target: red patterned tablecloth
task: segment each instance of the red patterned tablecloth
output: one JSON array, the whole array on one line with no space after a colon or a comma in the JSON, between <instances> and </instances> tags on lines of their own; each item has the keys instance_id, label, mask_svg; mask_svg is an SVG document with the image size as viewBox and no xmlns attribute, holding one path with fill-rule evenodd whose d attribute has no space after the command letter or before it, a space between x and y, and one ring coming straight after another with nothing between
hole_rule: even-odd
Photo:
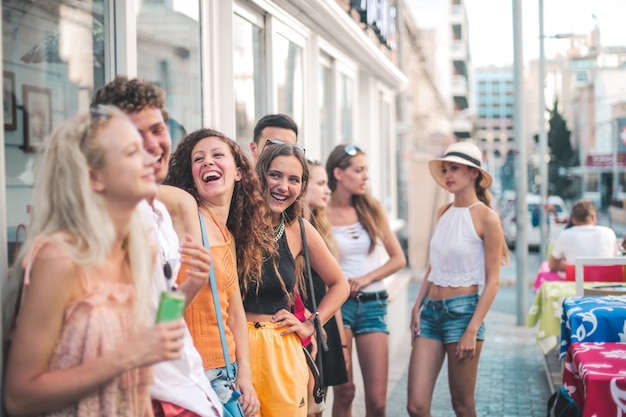
<instances>
[{"instance_id":1,"label":"red patterned tablecloth","mask_svg":"<svg viewBox=\"0 0 626 417\"><path fill-rule=\"evenodd\" d=\"M589 342L573 343L569 347L564 367L563 382L571 396L583 411L583 417L626 417L626 343L610 342L595 343Z\"/></svg>"}]
</instances>

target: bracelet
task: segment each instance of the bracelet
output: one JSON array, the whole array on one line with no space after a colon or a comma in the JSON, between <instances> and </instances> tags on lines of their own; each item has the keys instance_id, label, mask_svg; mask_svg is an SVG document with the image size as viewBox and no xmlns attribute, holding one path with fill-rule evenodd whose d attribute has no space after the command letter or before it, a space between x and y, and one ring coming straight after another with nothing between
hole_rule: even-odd
<instances>
[{"instance_id":1,"label":"bracelet","mask_svg":"<svg viewBox=\"0 0 626 417\"><path fill-rule=\"evenodd\" d=\"M342 345L342 349L343 348L347 349L349 347L346 345Z\"/></svg>"}]
</instances>

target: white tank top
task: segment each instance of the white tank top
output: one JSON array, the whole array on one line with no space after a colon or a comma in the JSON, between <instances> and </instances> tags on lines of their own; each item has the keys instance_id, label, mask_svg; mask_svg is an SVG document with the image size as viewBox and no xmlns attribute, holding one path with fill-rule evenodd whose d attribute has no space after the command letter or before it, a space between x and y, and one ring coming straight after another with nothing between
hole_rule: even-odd
<instances>
[{"instance_id":1,"label":"white tank top","mask_svg":"<svg viewBox=\"0 0 626 417\"><path fill-rule=\"evenodd\" d=\"M485 261L483 241L478 235L474 227L470 213L470 208L483 202L477 202L467 207L449 207L440 218L430 243L430 251L431 271L427 280L442 287L467 287L475 285L483 286L485 281Z\"/></svg>"},{"instance_id":2,"label":"white tank top","mask_svg":"<svg viewBox=\"0 0 626 417\"><path fill-rule=\"evenodd\" d=\"M332 226L332 232L337 244L339 251L339 264L346 278L354 278L362 276L381 266L381 260L377 249L368 254L371 241L367 232L361 223L359 222L348 226ZM384 280L378 280L362 288L361 292L378 292L385 289L385 284Z\"/></svg>"}]
</instances>

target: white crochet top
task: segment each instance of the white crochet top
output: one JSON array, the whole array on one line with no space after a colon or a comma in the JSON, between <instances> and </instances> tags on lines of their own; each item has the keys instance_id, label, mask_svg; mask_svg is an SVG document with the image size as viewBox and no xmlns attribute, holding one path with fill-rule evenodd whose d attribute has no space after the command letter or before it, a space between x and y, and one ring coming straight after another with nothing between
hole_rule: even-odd
<instances>
[{"instance_id":1,"label":"white crochet top","mask_svg":"<svg viewBox=\"0 0 626 417\"><path fill-rule=\"evenodd\" d=\"M483 286L485 282L485 261L483 241L478 235L474 227L470 213L470 208L482 202L478 202L466 207L449 207L440 218L430 243L430 251L431 271L427 280L439 286L448 287L467 287L475 285Z\"/></svg>"}]
</instances>

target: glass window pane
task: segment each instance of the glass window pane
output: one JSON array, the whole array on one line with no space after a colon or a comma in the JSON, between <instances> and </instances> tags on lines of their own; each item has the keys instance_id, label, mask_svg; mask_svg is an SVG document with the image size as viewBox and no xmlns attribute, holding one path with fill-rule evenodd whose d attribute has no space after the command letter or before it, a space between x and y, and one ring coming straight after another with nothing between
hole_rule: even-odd
<instances>
[{"instance_id":1,"label":"glass window pane","mask_svg":"<svg viewBox=\"0 0 626 417\"><path fill-rule=\"evenodd\" d=\"M16 250L16 242L22 242L28 228L32 189L35 178L36 152L55 127L68 117L88 108L93 92L104 84L104 71L111 57L104 55L109 49L105 42L108 37L104 26L107 3L103 0L58 0L53 2L2 0L3 50L3 89L5 162L9 263L12 264Z\"/></svg>"},{"instance_id":2,"label":"glass window pane","mask_svg":"<svg viewBox=\"0 0 626 417\"><path fill-rule=\"evenodd\" d=\"M333 145L331 130L332 123L331 118L331 108L332 104L331 87L331 68L325 65L319 65L319 102L320 106L319 110L320 126L320 137L322 149L322 155L328 155L332 149Z\"/></svg>"},{"instance_id":3,"label":"glass window pane","mask_svg":"<svg viewBox=\"0 0 626 417\"><path fill-rule=\"evenodd\" d=\"M264 102L266 96L264 83L265 75L263 60L263 29L235 14L234 21L234 79L236 126L236 136L240 144L247 144L253 140L253 131L256 121L267 113Z\"/></svg>"},{"instance_id":4,"label":"glass window pane","mask_svg":"<svg viewBox=\"0 0 626 417\"><path fill-rule=\"evenodd\" d=\"M340 93L341 93L340 102L341 107L340 111L341 117L341 139L342 143L351 143L353 138L353 112L354 108L353 104L354 84L353 80L343 73L340 77L341 88Z\"/></svg>"},{"instance_id":5,"label":"glass window pane","mask_svg":"<svg viewBox=\"0 0 626 417\"><path fill-rule=\"evenodd\" d=\"M302 48L281 35L277 35L275 45L273 52L275 57L274 61L274 77L277 87L277 108L279 113L284 113L292 116L302 130L303 112L303 53Z\"/></svg>"},{"instance_id":6,"label":"glass window pane","mask_svg":"<svg viewBox=\"0 0 626 417\"><path fill-rule=\"evenodd\" d=\"M135 0L137 9L137 77L153 82L166 91L166 109L170 117L169 124L174 148L184 134L202 127L201 80L199 6L199 2L190 0L168 1L154 1Z\"/></svg>"}]
</instances>

